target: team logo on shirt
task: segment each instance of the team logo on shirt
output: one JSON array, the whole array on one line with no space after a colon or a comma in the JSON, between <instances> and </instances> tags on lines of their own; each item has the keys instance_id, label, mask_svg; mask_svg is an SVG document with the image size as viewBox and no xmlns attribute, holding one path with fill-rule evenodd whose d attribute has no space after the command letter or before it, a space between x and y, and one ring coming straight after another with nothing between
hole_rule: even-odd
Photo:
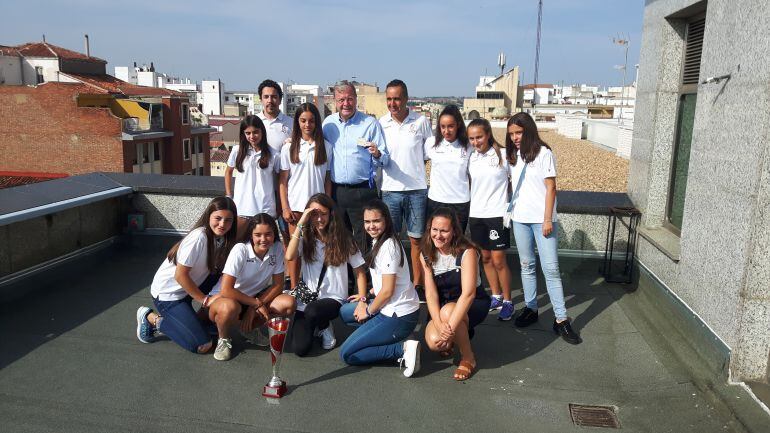
<instances>
[{"instance_id":1,"label":"team logo on shirt","mask_svg":"<svg viewBox=\"0 0 770 433\"><path fill-rule=\"evenodd\" d=\"M284 134L288 133L288 127L285 125L281 125L281 130L283 134L284 132Z\"/></svg>"},{"instance_id":2,"label":"team logo on shirt","mask_svg":"<svg viewBox=\"0 0 770 433\"><path fill-rule=\"evenodd\" d=\"M417 132L416 125L413 123L412 123L409 128L409 132L413 134L415 134Z\"/></svg>"},{"instance_id":3,"label":"team logo on shirt","mask_svg":"<svg viewBox=\"0 0 770 433\"><path fill-rule=\"evenodd\" d=\"M275 266L276 264L276 258L274 256L270 256L268 259L268 262L270 266Z\"/></svg>"},{"instance_id":4,"label":"team logo on shirt","mask_svg":"<svg viewBox=\"0 0 770 433\"><path fill-rule=\"evenodd\" d=\"M489 239L492 240L496 240L500 238L500 237L497 231L495 230L490 230L489 235Z\"/></svg>"}]
</instances>

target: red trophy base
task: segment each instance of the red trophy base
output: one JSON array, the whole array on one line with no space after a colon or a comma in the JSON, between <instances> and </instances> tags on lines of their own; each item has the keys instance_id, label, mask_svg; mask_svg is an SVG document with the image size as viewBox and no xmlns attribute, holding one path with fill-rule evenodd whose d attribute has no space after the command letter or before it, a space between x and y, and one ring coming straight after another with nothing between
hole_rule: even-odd
<instances>
[{"instance_id":1,"label":"red trophy base","mask_svg":"<svg viewBox=\"0 0 770 433\"><path fill-rule=\"evenodd\" d=\"M287 390L286 383L282 380L278 386L274 385L271 383L266 384L263 389L262 396L269 398L280 398L286 394Z\"/></svg>"}]
</instances>

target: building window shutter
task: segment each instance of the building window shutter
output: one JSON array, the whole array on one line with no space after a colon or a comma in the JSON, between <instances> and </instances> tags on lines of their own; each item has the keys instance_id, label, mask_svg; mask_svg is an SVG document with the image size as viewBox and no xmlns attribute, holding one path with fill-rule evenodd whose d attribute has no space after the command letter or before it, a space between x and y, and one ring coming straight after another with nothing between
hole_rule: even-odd
<instances>
[{"instance_id":1,"label":"building window shutter","mask_svg":"<svg viewBox=\"0 0 770 433\"><path fill-rule=\"evenodd\" d=\"M705 17L690 22L687 26L682 80L682 84L698 84L700 70L701 58L705 25Z\"/></svg>"}]
</instances>

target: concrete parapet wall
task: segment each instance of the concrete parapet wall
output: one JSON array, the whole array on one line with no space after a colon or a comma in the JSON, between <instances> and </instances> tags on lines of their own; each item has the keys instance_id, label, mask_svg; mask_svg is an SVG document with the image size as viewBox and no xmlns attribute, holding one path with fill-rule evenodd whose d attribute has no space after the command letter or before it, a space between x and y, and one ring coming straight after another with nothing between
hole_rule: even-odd
<instances>
[{"instance_id":1,"label":"concrete parapet wall","mask_svg":"<svg viewBox=\"0 0 770 433\"><path fill-rule=\"evenodd\" d=\"M5 225L0 227L0 278L10 275L108 239L119 234L122 222L120 218L123 198L113 198Z\"/></svg>"},{"instance_id":2,"label":"concrete parapet wall","mask_svg":"<svg viewBox=\"0 0 770 433\"><path fill-rule=\"evenodd\" d=\"M584 116L564 115L556 115L556 124L558 133L568 138L581 139Z\"/></svg>"}]
</instances>

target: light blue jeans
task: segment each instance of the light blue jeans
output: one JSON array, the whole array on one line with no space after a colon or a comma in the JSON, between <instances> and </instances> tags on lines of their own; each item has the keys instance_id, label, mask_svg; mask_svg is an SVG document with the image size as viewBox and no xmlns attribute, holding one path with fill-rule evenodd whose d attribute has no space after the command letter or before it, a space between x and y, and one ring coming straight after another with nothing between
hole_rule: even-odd
<instances>
[{"instance_id":1,"label":"light blue jeans","mask_svg":"<svg viewBox=\"0 0 770 433\"><path fill-rule=\"evenodd\" d=\"M421 190L401 191L382 191L382 200L387 206L391 214L394 230L398 235L401 231L402 225L402 221L406 221L406 226L407 236L414 238L421 238L425 229L425 224L427 201L427 189L419 189Z\"/></svg>"},{"instance_id":2,"label":"light blue jeans","mask_svg":"<svg viewBox=\"0 0 770 433\"><path fill-rule=\"evenodd\" d=\"M542 236L542 223L523 223L513 222L513 231L520 259L521 271L521 277L526 307L537 312L537 287L536 268L535 245L537 245L540 260L541 268L545 278L547 290L556 320L566 319L567 315L560 275L557 251L558 241L557 233L558 225L554 222L552 233L546 237Z\"/></svg>"},{"instance_id":3,"label":"light blue jeans","mask_svg":"<svg viewBox=\"0 0 770 433\"><path fill-rule=\"evenodd\" d=\"M415 329L419 315L419 311L399 317L395 316L391 317L378 313L362 324L358 323L353 316L357 303L345 303L340 310L340 317L346 324L357 328L345 341L340 350L340 356L343 362L349 365L365 365L385 360L393 360L403 357L403 342Z\"/></svg>"}]
</instances>

